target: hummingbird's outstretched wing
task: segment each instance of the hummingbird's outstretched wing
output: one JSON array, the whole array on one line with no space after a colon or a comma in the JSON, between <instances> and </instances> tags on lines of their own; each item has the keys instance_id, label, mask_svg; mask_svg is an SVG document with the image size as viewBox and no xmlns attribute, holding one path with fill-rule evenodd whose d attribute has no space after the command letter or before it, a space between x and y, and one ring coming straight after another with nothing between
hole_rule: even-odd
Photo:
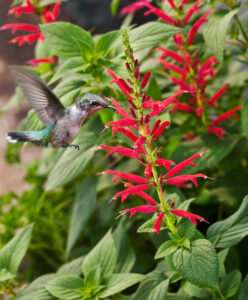
<instances>
[{"instance_id":1,"label":"hummingbird's outstretched wing","mask_svg":"<svg viewBox=\"0 0 248 300\"><path fill-rule=\"evenodd\" d=\"M22 89L27 99L36 112L38 116L45 126L49 125L63 115L65 108L59 100L41 79L34 74L30 71L22 67L16 66L9 66L10 70L15 77L17 83Z\"/></svg>"}]
</instances>

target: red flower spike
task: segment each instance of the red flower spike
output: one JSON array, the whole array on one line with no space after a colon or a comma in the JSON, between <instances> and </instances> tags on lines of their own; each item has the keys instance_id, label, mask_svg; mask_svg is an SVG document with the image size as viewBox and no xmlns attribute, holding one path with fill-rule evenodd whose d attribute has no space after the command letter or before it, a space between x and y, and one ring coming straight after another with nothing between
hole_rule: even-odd
<instances>
[{"instance_id":1,"label":"red flower spike","mask_svg":"<svg viewBox=\"0 0 248 300\"><path fill-rule=\"evenodd\" d=\"M159 233L161 228L161 224L164 216L164 212L160 212L162 213L157 214L157 218L158 217L156 221L155 222L154 227L153 225L152 231L157 233L158 235Z\"/></svg>"},{"instance_id":2,"label":"red flower spike","mask_svg":"<svg viewBox=\"0 0 248 300\"><path fill-rule=\"evenodd\" d=\"M144 136L140 136L136 141L134 145L133 146L134 149L138 152L140 151L141 152L145 155L146 153L143 147L144 142L145 144L146 138Z\"/></svg>"},{"instance_id":3,"label":"red flower spike","mask_svg":"<svg viewBox=\"0 0 248 300\"><path fill-rule=\"evenodd\" d=\"M218 127L212 126L210 125L208 129L208 133L210 133L214 134L220 138L220 139L224 139L224 134L229 134L223 129Z\"/></svg>"},{"instance_id":4,"label":"red flower spike","mask_svg":"<svg viewBox=\"0 0 248 300\"><path fill-rule=\"evenodd\" d=\"M124 128L120 127L115 130L121 133L122 133L133 142L137 142L135 141L139 138L128 128Z\"/></svg>"},{"instance_id":5,"label":"red flower spike","mask_svg":"<svg viewBox=\"0 0 248 300\"><path fill-rule=\"evenodd\" d=\"M35 12L35 8L33 4L32 4L30 0L26 0L26 5L16 7L12 8L8 11L8 14L15 14L16 18L17 17L21 14L23 13L30 14Z\"/></svg>"},{"instance_id":6,"label":"red flower spike","mask_svg":"<svg viewBox=\"0 0 248 300\"><path fill-rule=\"evenodd\" d=\"M9 43L18 43L18 45L19 47L23 45L26 42L30 44L31 44L37 40L42 40L44 39L43 34L39 32L40 33L37 33L21 36L16 37L10 40Z\"/></svg>"},{"instance_id":7,"label":"red flower spike","mask_svg":"<svg viewBox=\"0 0 248 300\"><path fill-rule=\"evenodd\" d=\"M165 58L163 57L168 56L180 63L184 63L184 61L183 57L178 54L175 52L171 50L163 48L164 47L158 47L155 49L160 50L164 53L159 57L161 58Z\"/></svg>"},{"instance_id":8,"label":"red flower spike","mask_svg":"<svg viewBox=\"0 0 248 300\"><path fill-rule=\"evenodd\" d=\"M152 169L152 164L153 163L149 162L146 167L144 171L145 176L148 181L149 177L152 177L153 176Z\"/></svg>"},{"instance_id":9,"label":"red flower spike","mask_svg":"<svg viewBox=\"0 0 248 300\"><path fill-rule=\"evenodd\" d=\"M175 165L175 164L172 160L168 160L160 158L156 160L156 163L157 165L165 167L167 171L170 171L171 165Z\"/></svg>"},{"instance_id":10,"label":"red flower spike","mask_svg":"<svg viewBox=\"0 0 248 300\"><path fill-rule=\"evenodd\" d=\"M179 184L184 183L188 181L192 181L195 185L197 188L198 186L198 184L196 178L203 177L205 179L213 179L203 174L199 173L200 174L188 175L181 175L171 178L166 181L167 184Z\"/></svg>"},{"instance_id":11,"label":"red flower spike","mask_svg":"<svg viewBox=\"0 0 248 300\"><path fill-rule=\"evenodd\" d=\"M129 212L130 212L130 214L129 218L130 218L137 213L152 213L156 211L156 207L148 205L141 205L143 206L139 206L134 208L127 209L120 211L120 214L123 215Z\"/></svg>"},{"instance_id":12,"label":"red flower spike","mask_svg":"<svg viewBox=\"0 0 248 300\"><path fill-rule=\"evenodd\" d=\"M183 23L186 24L194 13L196 12L199 13L199 7L198 9L199 4L203 1L199 0L197 1L196 1L188 11L186 15L183 20Z\"/></svg>"},{"instance_id":13,"label":"red flower spike","mask_svg":"<svg viewBox=\"0 0 248 300\"><path fill-rule=\"evenodd\" d=\"M170 122L166 121L164 122L160 125L160 127L153 133L153 137L152 141L153 140L157 138L163 133L165 128L170 125Z\"/></svg>"},{"instance_id":14,"label":"red flower spike","mask_svg":"<svg viewBox=\"0 0 248 300\"><path fill-rule=\"evenodd\" d=\"M13 34L17 31L19 30L24 31L31 31L29 32L35 31L33 32L38 31L39 33L40 29L38 26L30 24L26 24L22 23L23 24L6 24L0 27L0 30L12 29L11 32Z\"/></svg>"},{"instance_id":15,"label":"red flower spike","mask_svg":"<svg viewBox=\"0 0 248 300\"><path fill-rule=\"evenodd\" d=\"M144 77L142 82L141 85L142 88L145 88L151 75L151 72L147 72Z\"/></svg>"},{"instance_id":16,"label":"red flower spike","mask_svg":"<svg viewBox=\"0 0 248 300\"><path fill-rule=\"evenodd\" d=\"M97 174L110 174L115 176L113 180L113 184L118 178L122 178L122 179L131 181L137 183L147 183L147 180L144 178L140 176L129 173L113 171L112 170L108 170Z\"/></svg>"},{"instance_id":17,"label":"red flower spike","mask_svg":"<svg viewBox=\"0 0 248 300\"><path fill-rule=\"evenodd\" d=\"M117 109L116 113L118 114L118 113L123 116L123 117L127 119L131 119L131 117L124 109L124 107L123 109L115 99L111 98L109 99L108 97L108 100L112 102Z\"/></svg>"},{"instance_id":18,"label":"red flower spike","mask_svg":"<svg viewBox=\"0 0 248 300\"><path fill-rule=\"evenodd\" d=\"M195 167L196 166L192 161L199 157L202 157L204 153L206 153L206 151L204 152L202 152L195 154L187 159L178 164L167 173L165 177L168 178L169 178L175 175L185 168L186 166L191 165Z\"/></svg>"},{"instance_id":19,"label":"red flower spike","mask_svg":"<svg viewBox=\"0 0 248 300\"><path fill-rule=\"evenodd\" d=\"M210 126L216 125L224 121L232 116L237 118L237 115L233 114L237 111L242 109L242 106L237 106L228 111L224 113L223 113L213 121L211 122Z\"/></svg>"},{"instance_id":20,"label":"red flower spike","mask_svg":"<svg viewBox=\"0 0 248 300\"><path fill-rule=\"evenodd\" d=\"M134 196L136 194L139 192L141 192L149 188L149 185L147 184L140 184L142 185L133 186L123 191L117 193L112 199L117 199L115 198L121 197L121 203L123 203L130 194Z\"/></svg>"},{"instance_id":21,"label":"red flower spike","mask_svg":"<svg viewBox=\"0 0 248 300\"><path fill-rule=\"evenodd\" d=\"M141 158L141 155L137 152L131 149L123 147L112 147L104 145L100 145L102 146L97 147L97 151L99 149L106 149L111 151L106 155L109 156L115 152L119 153L125 156L132 158Z\"/></svg>"},{"instance_id":22,"label":"red flower spike","mask_svg":"<svg viewBox=\"0 0 248 300\"><path fill-rule=\"evenodd\" d=\"M206 19L208 15L212 13L212 11L208 11L200 18L199 18L191 28L188 34L188 45L191 45L193 42L196 34L199 30L203 23L207 22L207 19Z\"/></svg>"},{"instance_id":23,"label":"red flower spike","mask_svg":"<svg viewBox=\"0 0 248 300\"><path fill-rule=\"evenodd\" d=\"M207 101L207 104L210 106L216 106L215 102L226 92L226 88L229 87L230 83L226 83Z\"/></svg>"},{"instance_id":24,"label":"red flower spike","mask_svg":"<svg viewBox=\"0 0 248 300\"><path fill-rule=\"evenodd\" d=\"M26 62L34 67L36 67L39 65L37 64L44 63L57 64L57 58L58 57L54 56L50 58L41 58L29 60L30 61Z\"/></svg>"},{"instance_id":25,"label":"red flower spike","mask_svg":"<svg viewBox=\"0 0 248 300\"><path fill-rule=\"evenodd\" d=\"M43 15L46 21L46 23L48 23L55 22L60 12L60 8L61 2L59 1L55 3L53 11L49 11L50 7L49 4L44 12L43 10Z\"/></svg>"},{"instance_id":26,"label":"red flower spike","mask_svg":"<svg viewBox=\"0 0 248 300\"><path fill-rule=\"evenodd\" d=\"M209 222L208 222L202 217L198 215L194 214L191 213L183 210L176 209L172 209L171 211L174 215L185 218L188 218L193 224L198 225L197 221L198 219L201 223L203 221L209 224Z\"/></svg>"}]
</instances>

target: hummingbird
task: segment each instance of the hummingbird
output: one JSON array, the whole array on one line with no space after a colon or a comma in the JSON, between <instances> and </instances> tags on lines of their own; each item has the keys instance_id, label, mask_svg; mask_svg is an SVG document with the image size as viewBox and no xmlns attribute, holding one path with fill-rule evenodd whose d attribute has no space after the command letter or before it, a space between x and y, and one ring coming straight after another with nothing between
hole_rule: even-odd
<instances>
[{"instance_id":1,"label":"hummingbird","mask_svg":"<svg viewBox=\"0 0 248 300\"><path fill-rule=\"evenodd\" d=\"M65 108L61 102L44 82L32 72L22 67L16 66L11 66L10 69L15 78L17 83L22 89L27 99L37 114L39 118L45 126L45 129L38 131L30 131L10 132L5 135L8 142L16 143L17 142L30 142L39 146L56 148L63 147L73 147L78 150L80 149L78 145L70 144L70 142L76 135L85 119L99 110L108 108L116 110L116 108L110 105L101 97L97 95L88 93L86 94L75 103Z\"/></svg>"}]
</instances>

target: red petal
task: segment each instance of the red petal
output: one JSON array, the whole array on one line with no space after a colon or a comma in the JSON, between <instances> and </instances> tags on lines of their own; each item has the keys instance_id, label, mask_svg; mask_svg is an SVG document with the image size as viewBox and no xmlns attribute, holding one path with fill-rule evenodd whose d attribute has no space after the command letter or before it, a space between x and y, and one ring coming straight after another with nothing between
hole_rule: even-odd
<instances>
[{"instance_id":1,"label":"red petal","mask_svg":"<svg viewBox=\"0 0 248 300\"><path fill-rule=\"evenodd\" d=\"M111 147L104 145L102 145L97 148L99 149L106 149L110 150L109 154L106 156L108 156L115 152L119 153L128 157L135 158L141 158L141 155L137 152L131 149L123 147Z\"/></svg>"},{"instance_id":2,"label":"red petal","mask_svg":"<svg viewBox=\"0 0 248 300\"><path fill-rule=\"evenodd\" d=\"M156 207L148 205L141 205L143 206L139 206L134 208L127 209L120 211L120 214L123 215L129 212L130 212L130 214L129 218L130 218L137 213L152 213L156 211Z\"/></svg>"},{"instance_id":3,"label":"red petal","mask_svg":"<svg viewBox=\"0 0 248 300\"><path fill-rule=\"evenodd\" d=\"M134 174L128 173L120 172L109 170L108 170L101 173L99 174L108 174L115 175L113 182L115 182L118 178L122 178L122 179L131 181L137 183L147 183L147 180L144 178L140 176Z\"/></svg>"},{"instance_id":4,"label":"red petal","mask_svg":"<svg viewBox=\"0 0 248 300\"><path fill-rule=\"evenodd\" d=\"M159 233L161 228L161 224L164 216L164 212L161 212L161 213L156 216L158 216L157 220L156 220L154 225L152 229L152 231L155 231L158 235Z\"/></svg>"},{"instance_id":5,"label":"red petal","mask_svg":"<svg viewBox=\"0 0 248 300\"><path fill-rule=\"evenodd\" d=\"M213 179L211 178L210 178L205 175L200 173L201 174L187 175L181 175L168 179L166 183L169 184L180 184L188 181L192 181L195 185L197 188L198 184L196 180L196 178L201 177L203 177L205 180L206 178Z\"/></svg>"}]
</instances>

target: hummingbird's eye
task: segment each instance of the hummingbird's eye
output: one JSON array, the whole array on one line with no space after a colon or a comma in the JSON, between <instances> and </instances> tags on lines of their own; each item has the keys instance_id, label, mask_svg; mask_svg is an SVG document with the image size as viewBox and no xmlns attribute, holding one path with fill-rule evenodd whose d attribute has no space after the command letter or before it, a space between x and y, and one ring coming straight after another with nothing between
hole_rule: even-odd
<instances>
[{"instance_id":1,"label":"hummingbird's eye","mask_svg":"<svg viewBox=\"0 0 248 300\"><path fill-rule=\"evenodd\" d=\"M90 105L91 104L93 106L97 106L98 104L98 102L96 101L91 101Z\"/></svg>"}]
</instances>

